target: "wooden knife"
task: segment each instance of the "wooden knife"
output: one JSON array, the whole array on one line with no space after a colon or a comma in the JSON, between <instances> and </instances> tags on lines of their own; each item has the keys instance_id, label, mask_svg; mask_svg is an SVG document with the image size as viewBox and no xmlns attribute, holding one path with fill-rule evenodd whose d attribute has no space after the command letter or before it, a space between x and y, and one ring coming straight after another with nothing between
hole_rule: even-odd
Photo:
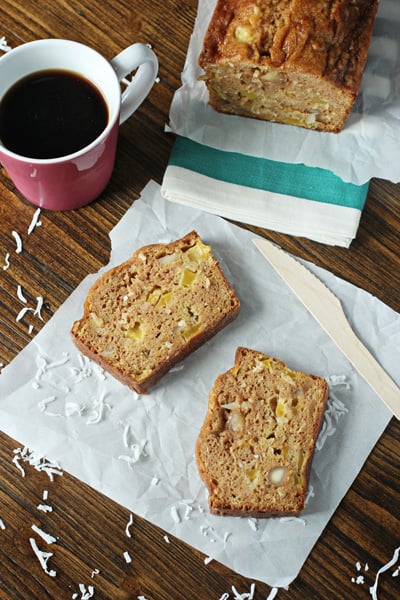
<instances>
[{"instance_id":1,"label":"wooden knife","mask_svg":"<svg viewBox=\"0 0 400 600\"><path fill-rule=\"evenodd\" d=\"M300 300L364 379L387 406L396 418L400 420L400 389L354 333L345 315L339 299L310 271L287 253L266 239L254 238L253 243Z\"/></svg>"}]
</instances>

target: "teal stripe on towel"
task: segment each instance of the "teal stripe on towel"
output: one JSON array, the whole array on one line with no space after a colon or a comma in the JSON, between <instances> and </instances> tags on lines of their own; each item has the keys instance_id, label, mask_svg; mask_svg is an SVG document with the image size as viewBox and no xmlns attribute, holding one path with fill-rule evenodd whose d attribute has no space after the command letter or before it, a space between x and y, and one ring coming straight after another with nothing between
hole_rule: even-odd
<instances>
[{"instance_id":1,"label":"teal stripe on towel","mask_svg":"<svg viewBox=\"0 0 400 600\"><path fill-rule=\"evenodd\" d=\"M267 191L362 210L368 193L369 182L360 186L345 182L331 171L315 167L308 167L302 164L291 164L214 149L177 135L170 158L169 164L185 168L218 180Z\"/></svg>"}]
</instances>

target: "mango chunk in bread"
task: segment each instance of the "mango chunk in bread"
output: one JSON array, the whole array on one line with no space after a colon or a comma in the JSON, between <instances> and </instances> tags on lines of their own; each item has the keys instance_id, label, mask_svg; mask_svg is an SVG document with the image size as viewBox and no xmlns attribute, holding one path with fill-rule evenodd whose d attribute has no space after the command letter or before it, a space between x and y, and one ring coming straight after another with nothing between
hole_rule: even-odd
<instances>
[{"instance_id":1,"label":"mango chunk in bread","mask_svg":"<svg viewBox=\"0 0 400 600\"><path fill-rule=\"evenodd\" d=\"M239 314L240 302L212 252L211 247L203 243L197 232L192 231L180 239L167 244L154 244L143 247L136 251L131 259L101 275L89 292L85 301L83 317L74 323L71 331L74 342L82 353L98 363L120 381L139 393L144 393L175 365L222 329Z\"/></svg>"},{"instance_id":2,"label":"mango chunk in bread","mask_svg":"<svg viewBox=\"0 0 400 600\"><path fill-rule=\"evenodd\" d=\"M280 360L251 349L241 347L236 350L234 367L217 378L210 393L207 413L196 442L196 458L199 472L209 491L209 507L211 513L219 515L266 517L298 515L304 508L310 470L316 441L322 422L328 391L328 384L324 378L289 369L285 363Z\"/></svg>"}]
</instances>

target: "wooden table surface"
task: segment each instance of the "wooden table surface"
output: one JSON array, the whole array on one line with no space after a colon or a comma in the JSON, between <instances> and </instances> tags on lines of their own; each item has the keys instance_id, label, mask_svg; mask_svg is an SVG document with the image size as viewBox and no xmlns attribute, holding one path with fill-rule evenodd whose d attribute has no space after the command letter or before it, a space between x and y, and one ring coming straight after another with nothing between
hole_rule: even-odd
<instances>
[{"instance_id":1,"label":"wooden table surface","mask_svg":"<svg viewBox=\"0 0 400 600\"><path fill-rule=\"evenodd\" d=\"M196 13L196 0L117 0L2 0L0 7L0 39L3 35L10 46L45 37L67 38L89 44L109 59L135 40L151 44L160 59L160 79L139 111L121 127L116 166L110 185L96 202L80 210L64 213L41 211L41 225L30 238L25 236L23 251L17 255L11 231L27 231L35 209L14 188L4 170L0 168L0 256L11 253L10 268L0 271L0 362L7 366L45 323L37 319L30 335L25 324L17 321L16 289L19 283L28 297L44 296L43 318L46 323L84 277L109 261L109 232L135 200L150 178L161 184L174 136L164 133L173 94L180 84L180 77ZM234 588L246 598L265 600L272 590L258 581L251 596L252 582L214 561L206 565L202 554L175 538L165 541L163 531L134 515L131 539L124 533L130 512L65 473L50 483L47 475L25 464L25 478L13 462L14 450L22 444L0 432L0 599L36 600L90 597L89 584L94 587L94 599L120 600L143 598L150 600L216 600L235 597ZM323 533L296 580L285 590L278 590L278 599L368 599L379 569L389 561L400 544L400 425L393 418ZM309 260L377 296L394 310L400 311L399 277L400 185L373 179L356 240L348 250L252 228L297 255ZM29 542L34 524L60 538L52 547L51 567L57 571L57 577L49 577L40 566ZM377 592L379 600L400 598L400 578L392 575L399 562L379 577ZM44 489L48 489L52 513L38 512ZM130 564L124 558L125 550L133 557ZM362 575L364 583L354 581Z\"/></svg>"}]
</instances>

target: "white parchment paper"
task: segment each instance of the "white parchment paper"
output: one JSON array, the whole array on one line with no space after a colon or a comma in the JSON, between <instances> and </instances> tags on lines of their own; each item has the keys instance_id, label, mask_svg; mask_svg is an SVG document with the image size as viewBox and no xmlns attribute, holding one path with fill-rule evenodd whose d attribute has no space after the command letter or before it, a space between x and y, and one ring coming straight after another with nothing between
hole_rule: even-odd
<instances>
[{"instance_id":1,"label":"white parchment paper","mask_svg":"<svg viewBox=\"0 0 400 600\"><path fill-rule=\"evenodd\" d=\"M151 181L111 233L112 253L108 268L130 257L134 250L146 243L163 242L178 238L194 228L213 249L240 297L242 308L238 318L161 380L149 395L138 396L79 354L71 342L69 332L73 321L81 316L84 297L99 274L87 277L28 346L4 369L0 377L0 425L2 430L41 455L58 462L62 468L124 506L240 573L275 586L286 586L292 581L390 419L388 411L251 243L253 234L212 215L166 202L161 196L159 186ZM206 490L198 475L194 455L195 441L206 411L208 394L217 375L232 367L236 348L245 345L283 359L291 368L304 370L327 377L330 382L330 398L313 465L308 503L302 518L257 520L208 515ZM325 271L308 265L342 301L353 328L399 384L400 344L399 315L374 297Z\"/></svg>"},{"instance_id":2,"label":"white parchment paper","mask_svg":"<svg viewBox=\"0 0 400 600\"><path fill-rule=\"evenodd\" d=\"M169 130L214 148L280 161L330 169L344 180L361 185L375 176L395 182L400 182L400 163L398 159L400 147L400 6L398 0L381 0L377 17L372 41L358 99L343 131L338 134L315 132L291 126L276 124L218 113L208 106L208 94L204 82L197 80L202 73L198 61L205 33L215 5L215 0L199 0L198 13L190 43L182 78L182 85L175 94L171 104Z\"/></svg>"}]
</instances>

